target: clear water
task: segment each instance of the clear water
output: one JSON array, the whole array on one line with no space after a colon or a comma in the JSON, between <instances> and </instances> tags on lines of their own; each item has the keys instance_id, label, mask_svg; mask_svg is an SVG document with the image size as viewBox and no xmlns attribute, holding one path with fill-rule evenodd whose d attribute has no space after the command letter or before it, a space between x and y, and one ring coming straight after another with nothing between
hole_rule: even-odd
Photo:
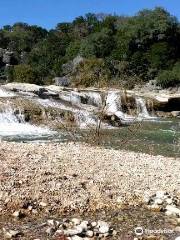
<instances>
[{"instance_id":1,"label":"clear water","mask_svg":"<svg viewBox=\"0 0 180 240\"><path fill-rule=\"evenodd\" d=\"M172 121L154 121L148 122L148 121L135 124L128 127L115 128L107 129L100 129L99 137L94 129L83 130L81 129L72 129L68 131L62 130L55 132L40 132L29 134L14 134L10 135L2 136L0 130L0 138L4 140L10 141L37 142L66 142L70 141L81 142L85 142L89 143L93 145L98 145L103 146L107 148L120 149L130 150L138 152L142 152L154 155L162 155L172 157L180 157L180 121L174 120Z\"/></svg>"}]
</instances>

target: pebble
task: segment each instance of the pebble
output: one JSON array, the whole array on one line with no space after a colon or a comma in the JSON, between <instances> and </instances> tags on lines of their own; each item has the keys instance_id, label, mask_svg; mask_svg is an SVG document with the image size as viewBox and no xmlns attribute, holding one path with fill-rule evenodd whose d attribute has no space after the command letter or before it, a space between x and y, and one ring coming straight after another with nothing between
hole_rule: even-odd
<instances>
[{"instance_id":1,"label":"pebble","mask_svg":"<svg viewBox=\"0 0 180 240\"><path fill-rule=\"evenodd\" d=\"M89 230L86 232L86 236L89 237L93 237L94 234L93 231Z\"/></svg>"},{"instance_id":2,"label":"pebble","mask_svg":"<svg viewBox=\"0 0 180 240\"><path fill-rule=\"evenodd\" d=\"M41 203L39 205L43 207L47 207L47 203L43 202L39 202Z\"/></svg>"},{"instance_id":3,"label":"pebble","mask_svg":"<svg viewBox=\"0 0 180 240\"><path fill-rule=\"evenodd\" d=\"M48 227L50 228L47 228L46 233L49 235L53 235L55 231L56 230L52 227Z\"/></svg>"},{"instance_id":4,"label":"pebble","mask_svg":"<svg viewBox=\"0 0 180 240\"><path fill-rule=\"evenodd\" d=\"M92 227L96 227L97 226L97 222L92 222L91 225Z\"/></svg>"},{"instance_id":5,"label":"pebble","mask_svg":"<svg viewBox=\"0 0 180 240\"><path fill-rule=\"evenodd\" d=\"M167 198L166 201L166 203L170 205L171 203L172 205L173 201L171 198Z\"/></svg>"},{"instance_id":6,"label":"pebble","mask_svg":"<svg viewBox=\"0 0 180 240\"><path fill-rule=\"evenodd\" d=\"M73 240L84 240L84 238L78 236L74 236L70 238Z\"/></svg>"},{"instance_id":7,"label":"pebble","mask_svg":"<svg viewBox=\"0 0 180 240\"><path fill-rule=\"evenodd\" d=\"M180 232L180 226L178 226L174 229L176 232Z\"/></svg>"},{"instance_id":8,"label":"pebble","mask_svg":"<svg viewBox=\"0 0 180 240\"><path fill-rule=\"evenodd\" d=\"M154 202L156 206L157 203L159 205L163 204L163 200L159 198L157 198L157 200L156 198Z\"/></svg>"},{"instance_id":9,"label":"pebble","mask_svg":"<svg viewBox=\"0 0 180 240\"><path fill-rule=\"evenodd\" d=\"M109 232L109 226L106 222L102 221L98 221L98 223L99 233L103 234Z\"/></svg>"},{"instance_id":10,"label":"pebble","mask_svg":"<svg viewBox=\"0 0 180 240\"><path fill-rule=\"evenodd\" d=\"M79 234L81 234L83 230L81 227L75 227L77 228L65 230L64 233L65 235L69 236L73 236Z\"/></svg>"},{"instance_id":11,"label":"pebble","mask_svg":"<svg viewBox=\"0 0 180 240\"><path fill-rule=\"evenodd\" d=\"M12 230L8 230L7 232L7 230L3 228L4 236L7 240L8 239L14 238L21 234L21 232L20 231Z\"/></svg>"},{"instance_id":12,"label":"pebble","mask_svg":"<svg viewBox=\"0 0 180 240\"><path fill-rule=\"evenodd\" d=\"M167 205L166 208L167 211L171 212L180 216L180 209L179 209L176 207L169 205Z\"/></svg>"},{"instance_id":13,"label":"pebble","mask_svg":"<svg viewBox=\"0 0 180 240\"><path fill-rule=\"evenodd\" d=\"M48 221L47 219L47 224L50 226L55 226L55 220L51 219L50 219Z\"/></svg>"},{"instance_id":14,"label":"pebble","mask_svg":"<svg viewBox=\"0 0 180 240\"><path fill-rule=\"evenodd\" d=\"M71 222L75 225L80 225L81 221L81 220L77 218L73 218L72 220L71 218Z\"/></svg>"},{"instance_id":15,"label":"pebble","mask_svg":"<svg viewBox=\"0 0 180 240\"><path fill-rule=\"evenodd\" d=\"M179 236L174 239L176 240L180 240L180 236Z\"/></svg>"},{"instance_id":16,"label":"pebble","mask_svg":"<svg viewBox=\"0 0 180 240\"><path fill-rule=\"evenodd\" d=\"M19 218L23 215L22 214L20 210L16 211L11 215L14 217Z\"/></svg>"}]
</instances>

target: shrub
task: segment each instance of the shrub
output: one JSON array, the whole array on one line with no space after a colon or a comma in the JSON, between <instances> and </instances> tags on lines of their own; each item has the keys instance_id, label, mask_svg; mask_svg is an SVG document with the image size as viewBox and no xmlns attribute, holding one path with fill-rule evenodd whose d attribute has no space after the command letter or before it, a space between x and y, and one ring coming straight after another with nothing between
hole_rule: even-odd
<instances>
[{"instance_id":1,"label":"shrub","mask_svg":"<svg viewBox=\"0 0 180 240\"><path fill-rule=\"evenodd\" d=\"M40 84L41 82L38 77L38 75L33 69L30 65L20 64L22 65L18 65L14 66L14 72L13 77L14 75L14 81L18 82L29 83Z\"/></svg>"},{"instance_id":2,"label":"shrub","mask_svg":"<svg viewBox=\"0 0 180 240\"><path fill-rule=\"evenodd\" d=\"M107 68L105 63L103 59L98 59L94 58L92 59L87 59L81 62L80 62L72 76L73 79L73 83L77 86L82 86L87 87L94 86L98 87L100 86L104 86L108 84L110 73L109 69Z\"/></svg>"},{"instance_id":3,"label":"shrub","mask_svg":"<svg viewBox=\"0 0 180 240\"><path fill-rule=\"evenodd\" d=\"M159 74L157 78L157 85L161 86L163 88L174 87L179 84L180 84L180 73L179 75L176 71L170 70L172 71L168 70L165 70L160 73Z\"/></svg>"}]
</instances>

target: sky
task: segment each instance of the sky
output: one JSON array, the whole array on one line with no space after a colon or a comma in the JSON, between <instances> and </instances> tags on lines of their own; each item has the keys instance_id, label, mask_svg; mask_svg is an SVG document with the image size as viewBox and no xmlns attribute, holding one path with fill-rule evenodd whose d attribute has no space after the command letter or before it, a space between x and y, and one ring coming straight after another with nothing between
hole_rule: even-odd
<instances>
[{"instance_id":1,"label":"sky","mask_svg":"<svg viewBox=\"0 0 180 240\"><path fill-rule=\"evenodd\" d=\"M130 16L145 8L151 9L157 6L163 7L180 20L180 0L0 0L0 27L17 22L25 22L29 24L38 25L48 29L54 28L58 22L65 22L72 21L76 17L90 12L95 13L106 13L122 15L126 15Z\"/></svg>"}]
</instances>

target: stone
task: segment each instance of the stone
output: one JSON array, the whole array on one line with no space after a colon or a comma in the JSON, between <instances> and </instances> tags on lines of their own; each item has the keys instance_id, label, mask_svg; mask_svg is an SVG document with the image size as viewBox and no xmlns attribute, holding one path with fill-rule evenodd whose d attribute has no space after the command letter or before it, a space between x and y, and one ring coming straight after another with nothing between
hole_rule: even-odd
<instances>
[{"instance_id":1,"label":"stone","mask_svg":"<svg viewBox=\"0 0 180 240\"><path fill-rule=\"evenodd\" d=\"M77 218L73 218L72 220L71 218L71 222L75 225L80 225L81 221L81 220Z\"/></svg>"},{"instance_id":2,"label":"stone","mask_svg":"<svg viewBox=\"0 0 180 240\"><path fill-rule=\"evenodd\" d=\"M150 209L156 212L158 212L162 209L161 208L158 204L152 204L150 207Z\"/></svg>"},{"instance_id":3,"label":"stone","mask_svg":"<svg viewBox=\"0 0 180 240\"><path fill-rule=\"evenodd\" d=\"M165 213L167 216L176 216L176 214L172 212L167 210Z\"/></svg>"},{"instance_id":4,"label":"stone","mask_svg":"<svg viewBox=\"0 0 180 240\"><path fill-rule=\"evenodd\" d=\"M174 231L179 232L180 232L180 226L176 226L178 227L175 227Z\"/></svg>"},{"instance_id":5,"label":"stone","mask_svg":"<svg viewBox=\"0 0 180 240\"><path fill-rule=\"evenodd\" d=\"M79 225L85 232L87 230L88 226L88 221L82 221L80 225Z\"/></svg>"},{"instance_id":6,"label":"stone","mask_svg":"<svg viewBox=\"0 0 180 240\"><path fill-rule=\"evenodd\" d=\"M8 231L4 228L3 227L4 237L7 239L9 239L17 237L19 235L21 235L21 232L16 230L8 230Z\"/></svg>"},{"instance_id":7,"label":"stone","mask_svg":"<svg viewBox=\"0 0 180 240\"><path fill-rule=\"evenodd\" d=\"M109 232L109 226L106 222L102 221L98 221L98 223L99 233L103 234Z\"/></svg>"},{"instance_id":8,"label":"stone","mask_svg":"<svg viewBox=\"0 0 180 240\"><path fill-rule=\"evenodd\" d=\"M177 117L180 116L180 111L172 111L171 114L173 117Z\"/></svg>"},{"instance_id":9,"label":"stone","mask_svg":"<svg viewBox=\"0 0 180 240\"><path fill-rule=\"evenodd\" d=\"M54 84L58 86L67 87L71 84L69 83L71 83L69 78L67 77L55 77L53 80Z\"/></svg>"},{"instance_id":10,"label":"stone","mask_svg":"<svg viewBox=\"0 0 180 240\"><path fill-rule=\"evenodd\" d=\"M75 240L84 240L84 238L78 236L74 236L70 239Z\"/></svg>"},{"instance_id":11,"label":"stone","mask_svg":"<svg viewBox=\"0 0 180 240\"><path fill-rule=\"evenodd\" d=\"M176 240L180 240L180 236L179 236L174 239Z\"/></svg>"},{"instance_id":12,"label":"stone","mask_svg":"<svg viewBox=\"0 0 180 240\"><path fill-rule=\"evenodd\" d=\"M51 219L49 219L48 221L47 219L47 223L49 226L53 226L54 228L55 224L55 220Z\"/></svg>"},{"instance_id":13,"label":"stone","mask_svg":"<svg viewBox=\"0 0 180 240\"><path fill-rule=\"evenodd\" d=\"M18 211L16 211L11 215L14 217L18 218L22 217L23 214L22 213L19 209Z\"/></svg>"},{"instance_id":14,"label":"stone","mask_svg":"<svg viewBox=\"0 0 180 240\"><path fill-rule=\"evenodd\" d=\"M163 203L163 200L160 198L156 198L158 199L155 199L154 203L160 205L164 204Z\"/></svg>"},{"instance_id":15,"label":"stone","mask_svg":"<svg viewBox=\"0 0 180 240\"><path fill-rule=\"evenodd\" d=\"M167 211L171 212L180 216L180 209L179 209L176 207L169 205L167 205L166 208Z\"/></svg>"},{"instance_id":16,"label":"stone","mask_svg":"<svg viewBox=\"0 0 180 240\"><path fill-rule=\"evenodd\" d=\"M166 192L164 191L157 191L156 193L156 197L162 199L160 198L164 198Z\"/></svg>"},{"instance_id":17,"label":"stone","mask_svg":"<svg viewBox=\"0 0 180 240\"><path fill-rule=\"evenodd\" d=\"M72 229L64 230L64 234L68 236L72 236L80 234L83 232L83 228L81 227L79 226L81 225L77 226L76 228Z\"/></svg>"},{"instance_id":18,"label":"stone","mask_svg":"<svg viewBox=\"0 0 180 240\"><path fill-rule=\"evenodd\" d=\"M86 236L91 238L91 236L92 238L94 234L93 231L89 230L86 232Z\"/></svg>"},{"instance_id":19,"label":"stone","mask_svg":"<svg viewBox=\"0 0 180 240\"><path fill-rule=\"evenodd\" d=\"M46 207L47 205L48 204L44 202L40 202L39 206L40 205L42 207Z\"/></svg>"},{"instance_id":20,"label":"stone","mask_svg":"<svg viewBox=\"0 0 180 240\"><path fill-rule=\"evenodd\" d=\"M59 229L55 232L54 236L56 236L54 237L61 235L59 236L64 235L64 231Z\"/></svg>"},{"instance_id":21,"label":"stone","mask_svg":"<svg viewBox=\"0 0 180 240\"><path fill-rule=\"evenodd\" d=\"M91 225L93 228L97 226L97 222L92 222Z\"/></svg>"},{"instance_id":22,"label":"stone","mask_svg":"<svg viewBox=\"0 0 180 240\"><path fill-rule=\"evenodd\" d=\"M173 200L171 198L167 198L166 201L168 205L169 203L169 205L173 203Z\"/></svg>"},{"instance_id":23,"label":"stone","mask_svg":"<svg viewBox=\"0 0 180 240\"><path fill-rule=\"evenodd\" d=\"M55 230L53 227L49 227L48 229L47 227L46 233L51 236L52 235L54 234Z\"/></svg>"}]
</instances>

